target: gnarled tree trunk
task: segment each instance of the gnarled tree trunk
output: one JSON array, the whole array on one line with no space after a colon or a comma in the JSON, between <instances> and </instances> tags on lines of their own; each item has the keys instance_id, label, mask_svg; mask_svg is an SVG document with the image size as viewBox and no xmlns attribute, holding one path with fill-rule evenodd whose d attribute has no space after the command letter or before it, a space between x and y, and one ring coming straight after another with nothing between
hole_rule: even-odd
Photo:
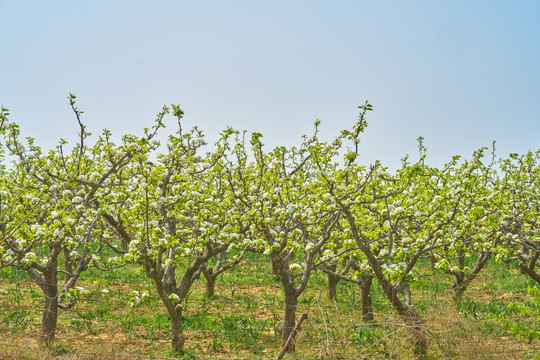
<instances>
[{"instance_id":1,"label":"gnarled tree trunk","mask_svg":"<svg viewBox=\"0 0 540 360\"><path fill-rule=\"evenodd\" d=\"M185 338L183 334L182 319L181 321L182 313L182 307L178 305L175 308L173 312L168 312L171 316L171 342L172 348L176 351L181 351L183 347L185 342Z\"/></svg>"},{"instance_id":2,"label":"gnarled tree trunk","mask_svg":"<svg viewBox=\"0 0 540 360\"><path fill-rule=\"evenodd\" d=\"M331 273L327 273L327 299L330 301L335 301L337 298L337 285L339 281L339 278ZM337 268L337 264L329 264L331 265L327 265L329 271L336 272Z\"/></svg>"},{"instance_id":3,"label":"gnarled tree trunk","mask_svg":"<svg viewBox=\"0 0 540 360\"><path fill-rule=\"evenodd\" d=\"M41 339L45 344L49 345L53 343L56 329L57 325L58 313L58 288L55 282L49 282L43 286L45 287L43 291L45 298L45 303L42 320L41 333Z\"/></svg>"},{"instance_id":4,"label":"gnarled tree trunk","mask_svg":"<svg viewBox=\"0 0 540 360\"><path fill-rule=\"evenodd\" d=\"M487 252L482 252L479 256L476 263L474 268L468 276L465 275L465 258L463 254L460 254L458 258L459 270L450 272L454 277L454 281L453 288L454 298L458 299L462 298L466 289L472 282L477 276L484 267L486 263L491 257L491 253Z\"/></svg>"},{"instance_id":5,"label":"gnarled tree trunk","mask_svg":"<svg viewBox=\"0 0 540 360\"><path fill-rule=\"evenodd\" d=\"M282 330L281 335L281 343L282 347L286 345L287 340L291 334L296 324L296 319L295 317L298 304L297 301L298 297L295 292L288 292L286 289L285 294L285 305L284 318ZM287 353L295 353L295 345L293 340L288 346Z\"/></svg>"},{"instance_id":6,"label":"gnarled tree trunk","mask_svg":"<svg viewBox=\"0 0 540 360\"><path fill-rule=\"evenodd\" d=\"M425 334L426 326L425 321L412 306L406 305L402 303L400 304L393 302L394 307L402 318L408 328L409 333L412 341L414 354L419 358L423 359L427 354L427 340Z\"/></svg>"},{"instance_id":7,"label":"gnarled tree trunk","mask_svg":"<svg viewBox=\"0 0 540 360\"><path fill-rule=\"evenodd\" d=\"M53 343L57 326L58 313L59 309L58 286L58 256L61 250L58 242L51 244L49 255L49 259L46 266L42 266L35 264L30 267L24 269L34 280L40 287L44 295L44 308L42 317L41 334L41 341L48 345Z\"/></svg>"},{"instance_id":8,"label":"gnarled tree trunk","mask_svg":"<svg viewBox=\"0 0 540 360\"><path fill-rule=\"evenodd\" d=\"M425 335L426 325L425 321L415 309L413 306L405 303L400 300L397 295L398 293L387 279L382 276L382 271L374 269L378 280L382 287L385 294L398 314L399 314L408 330L410 335L414 353L418 358L423 359L427 354L427 340Z\"/></svg>"},{"instance_id":9,"label":"gnarled tree trunk","mask_svg":"<svg viewBox=\"0 0 540 360\"><path fill-rule=\"evenodd\" d=\"M368 322L369 321L373 321L374 317L371 300L371 296L370 291L373 279L372 275L368 275L362 274L362 281L359 285L361 292L361 311L362 321Z\"/></svg>"},{"instance_id":10,"label":"gnarled tree trunk","mask_svg":"<svg viewBox=\"0 0 540 360\"><path fill-rule=\"evenodd\" d=\"M540 284L540 273L536 272L536 268L538 260L540 257L540 251L535 251L532 255L528 256L528 262L526 261L520 261L518 265L520 270L524 273L528 275L535 281Z\"/></svg>"},{"instance_id":11,"label":"gnarled tree trunk","mask_svg":"<svg viewBox=\"0 0 540 360\"><path fill-rule=\"evenodd\" d=\"M155 276L153 279L158 293L167 310L171 320L171 342L172 348L176 351L181 351L183 347L185 342L185 338L183 334L182 319L182 305L183 299L180 298L179 300L174 302L169 296L171 294L176 294L174 293L168 293L167 289L168 290L161 277Z\"/></svg>"},{"instance_id":12,"label":"gnarled tree trunk","mask_svg":"<svg viewBox=\"0 0 540 360\"><path fill-rule=\"evenodd\" d=\"M272 269L272 273L273 275L278 277L280 276L279 269L277 265L273 260L272 262L272 257L270 256L271 263Z\"/></svg>"},{"instance_id":13,"label":"gnarled tree trunk","mask_svg":"<svg viewBox=\"0 0 540 360\"><path fill-rule=\"evenodd\" d=\"M213 269L209 268L204 265L202 267L202 273L204 276L206 280L206 288L205 295L207 298L212 297L215 293L215 288L216 278L213 273Z\"/></svg>"}]
</instances>

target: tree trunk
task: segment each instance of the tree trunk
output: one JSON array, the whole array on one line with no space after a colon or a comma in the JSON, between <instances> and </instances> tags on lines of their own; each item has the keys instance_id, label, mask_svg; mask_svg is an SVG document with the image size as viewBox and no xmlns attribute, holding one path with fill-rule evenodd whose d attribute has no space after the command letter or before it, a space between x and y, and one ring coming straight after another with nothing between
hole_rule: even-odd
<instances>
[{"instance_id":1,"label":"tree trunk","mask_svg":"<svg viewBox=\"0 0 540 360\"><path fill-rule=\"evenodd\" d=\"M211 279L207 279L206 286L206 291L205 293L207 298L208 298L212 297L215 293L215 282L216 282L214 278L209 278Z\"/></svg>"},{"instance_id":2,"label":"tree trunk","mask_svg":"<svg viewBox=\"0 0 540 360\"><path fill-rule=\"evenodd\" d=\"M467 285L464 282L465 277L463 273L459 272L460 273L454 274L453 295L455 299L461 299L463 296Z\"/></svg>"},{"instance_id":3,"label":"tree trunk","mask_svg":"<svg viewBox=\"0 0 540 360\"><path fill-rule=\"evenodd\" d=\"M528 265L526 262L520 262L518 265L520 270L524 273L528 275L535 281L540 284L540 274L535 271L537 264L538 260L540 257L540 252L534 252L536 253L532 254L528 261Z\"/></svg>"},{"instance_id":4,"label":"tree trunk","mask_svg":"<svg viewBox=\"0 0 540 360\"><path fill-rule=\"evenodd\" d=\"M425 336L425 330L426 328L425 321L412 306L405 305L403 304L401 308L398 312L408 327L409 332L411 336L413 347L414 355L421 359L425 358L427 354L427 340ZM398 308L394 306L396 309Z\"/></svg>"},{"instance_id":5,"label":"tree trunk","mask_svg":"<svg viewBox=\"0 0 540 360\"><path fill-rule=\"evenodd\" d=\"M163 276L163 285L168 293L175 293L177 285L176 280L176 274L175 269L172 265L167 265L164 271Z\"/></svg>"},{"instance_id":6,"label":"tree trunk","mask_svg":"<svg viewBox=\"0 0 540 360\"><path fill-rule=\"evenodd\" d=\"M271 258L272 272L273 275L278 277L280 276L279 272L279 268L277 264L272 260L272 256Z\"/></svg>"},{"instance_id":7,"label":"tree trunk","mask_svg":"<svg viewBox=\"0 0 540 360\"><path fill-rule=\"evenodd\" d=\"M171 320L171 343L173 350L177 351L181 351L183 347L185 342L185 338L183 334L182 319L182 308L183 298L179 298L178 302L174 303L169 297L170 293L167 293L161 278L157 277L154 278L154 282L159 295L167 310ZM176 293L171 293L178 295Z\"/></svg>"},{"instance_id":8,"label":"tree trunk","mask_svg":"<svg viewBox=\"0 0 540 360\"><path fill-rule=\"evenodd\" d=\"M381 266L371 252L367 250L363 251L367 256L373 271L386 296L405 324L410 334L414 355L420 359L425 359L427 355L427 340L425 334L426 326L425 321L415 309L413 306L401 301L398 296L398 291L395 290L391 282L384 275Z\"/></svg>"},{"instance_id":9,"label":"tree trunk","mask_svg":"<svg viewBox=\"0 0 540 360\"><path fill-rule=\"evenodd\" d=\"M337 285L339 281L339 278L332 274L328 273L327 278L327 299L330 301L335 301L337 297ZM337 264L332 264L327 266L328 269L333 272L336 272L337 268Z\"/></svg>"},{"instance_id":10,"label":"tree trunk","mask_svg":"<svg viewBox=\"0 0 540 360\"><path fill-rule=\"evenodd\" d=\"M540 273L535 272L535 271L530 269L530 267L526 267L524 270L527 275L528 275L535 281L539 284L540 284Z\"/></svg>"},{"instance_id":11,"label":"tree trunk","mask_svg":"<svg viewBox=\"0 0 540 360\"><path fill-rule=\"evenodd\" d=\"M296 320L295 316L297 307L297 295L294 293L289 293L285 290L285 306L284 319L281 334L281 343L282 347L285 345L296 324ZM294 342L291 342L286 350L287 353L295 353L295 346Z\"/></svg>"},{"instance_id":12,"label":"tree trunk","mask_svg":"<svg viewBox=\"0 0 540 360\"><path fill-rule=\"evenodd\" d=\"M365 251L374 273L385 294L394 308L402 319L408 330L410 335L414 354L418 359L425 359L427 355L427 340L425 334L426 326L425 321L415 309L412 305L407 304L401 301L398 296L398 291L395 290L391 282L384 276L380 265L371 252Z\"/></svg>"},{"instance_id":13,"label":"tree trunk","mask_svg":"<svg viewBox=\"0 0 540 360\"><path fill-rule=\"evenodd\" d=\"M486 263L490 258L491 254L487 252L482 252L479 256L476 262L475 266L469 275L465 277L465 266L464 257L459 259L459 265L461 271L451 273L454 275L455 279L453 286L454 298L458 299L462 298L466 289L472 282L484 267Z\"/></svg>"},{"instance_id":14,"label":"tree trunk","mask_svg":"<svg viewBox=\"0 0 540 360\"><path fill-rule=\"evenodd\" d=\"M174 313L175 314L171 314L171 323L172 337L171 342L172 348L176 351L181 351L183 347L185 342L185 337L183 336L182 319L181 321L182 314L182 310L181 306L176 306Z\"/></svg>"},{"instance_id":15,"label":"tree trunk","mask_svg":"<svg viewBox=\"0 0 540 360\"><path fill-rule=\"evenodd\" d=\"M45 305L43 313L41 331L41 339L45 344L50 345L53 343L57 325L58 313L58 290L56 278L56 268L51 270L51 275L45 277L47 283L43 285L42 289L45 297Z\"/></svg>"},{"instance_id":16,"label":"tree trunk","mask_svg":"<svg viewBox=\"0 0 540 360\"><path fill-rule=\"evenodd\" d=\"M163 277L163 285L169 294L176 292L177 285L176 278L176 271L175 267L171 264L165 266ZM167 249L167 258L173 262L175 256L173 247Z\"/></svg>"},{"instance_id":17,"label":"tree trunk","mask_svg":"<svg viewBox=\"0 0 540 360\"><path fill-rule=\"evenodd\" d=\"M454 282L453 286L454 298L462 298L464 292L467 285L464 284L465 276L465 259L464 250L460 250L458 253L458 266L459 270L456 272L451 272L454 276Z\"/></svg>"},{"instance_id":18,"label":"tree trunk","mask_svg":"<svg viewBox=\"0 0 540 360\"><path fill-rule=\"evenodd\" d=\"M424 359L427 354L427 340L425 336L425 330L426 328L425 321L416 310L412 306L402 302L398 297L396 292L392 287L391 283L385 279L378 279L387 297L406 325L410 335L414 354L417 358Z\"/></svg>"},{"instance_id":19,"label":"tree trunk","mask_svg":"<svg viewBox=\"0 0 540 360\"><path fill-rule=\"evenodd\" d=\"M202 273L206 280L206 289L205 296L208 298L213 296L215 292L215 285L216 279L217 277L212 268L208 268L204 263L200 268Z\"/></svg>"},{"instance_id":20,"label":"tree trunk","mask_svg":"<svg viewBox=\"0 0 540 360\"><path fill-rule=\"evenodd\" d=\"M283 324L281 330L281 342L282 350L286 353L295 353L295 342L293 341L287 344L287 340L293 332L296 324L296 320L295 316L298 303L297 299L302 293L306 286L308 278L304 272L303 280L298 288L295 285L295 276L286 268L286 261L278 253L272 252L271 257L272 262L278 271L283 286L285 307ZM306 268L304 271L308 271Z\"/></svg>"},{"instance_id":21,"label":"tree trunk","mask_svg":"<svg viewBox=\"0 0 540 360\"><path fill-rule=\"evenodd\" d=\"M362 275L363 282L359 285L361 292L361 307L362 321L367 322L374 320L374 316L372 308L370 289L373 281L373 277L369 275Z\"/></svg>"}]
</instances>

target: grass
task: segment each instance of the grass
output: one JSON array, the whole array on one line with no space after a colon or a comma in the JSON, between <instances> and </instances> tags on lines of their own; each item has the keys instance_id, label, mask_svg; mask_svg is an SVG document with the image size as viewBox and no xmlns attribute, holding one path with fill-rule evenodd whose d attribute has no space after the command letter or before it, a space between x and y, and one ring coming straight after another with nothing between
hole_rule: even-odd
<instances>
[{"instance_id":1,"label":"grass","mask_svg":"<svg viewBox=\"0 0 540 360\"><path fill-rule=\"evenodd\" d=\"M41 292L22 271L5 269L0 272L0 358L41 359L267 359L276 358L280 348L279 330L284 306L280 281L272 275L267 257L250 254L242 264L219 276L216 286L216 293L210 300L204 297L204 281L197 282L185 306L183 323L187 339L184 352L176 355L170 348L170 322L167 314L146 276L130 267L107 272L90 269L79 285L91 291L92 295L71 309L60 313L55 345L49 349L38 344L43 298ZM452 298L452 278L442 274L430 275L411 285L413 302L428 324L429 359L540 359L540 292L537 285L510 265L491 262L473 283L460 302ZM376 315L373 323L360 322L360 293L357 285L339 282L337 301L326 301L325 274L314 273L306 292L299 300L298 315L306 311L309 315L297 338L297 354L287 355L287 359L413 359L407 332L374 280L372 291L372 304ZM130 294L133 290L149 292L150 296L141 303L134 303Z\"/></svg>"}]
</instances>

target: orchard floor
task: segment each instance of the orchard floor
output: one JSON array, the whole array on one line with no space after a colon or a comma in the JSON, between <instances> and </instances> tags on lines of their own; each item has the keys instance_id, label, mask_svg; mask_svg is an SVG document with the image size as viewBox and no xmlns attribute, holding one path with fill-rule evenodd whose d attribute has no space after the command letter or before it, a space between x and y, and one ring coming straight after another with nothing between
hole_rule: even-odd
<instances>
[{"instance_id":1,"label":"orchard floor","mask_svg":"<svg viewBox=\"0 0 540 360\"><path fill-rule=\"evenodd\" d=\"M55 344L48 348L38 342L43 298L40 289L21 271L5 269L0 272L0 359L276 359L280 349L279 329L282 316L283 302L280 281L269 274L269 265L264 258L254 255L218 278L215 295L207 300L204 296L204 280L198 281L188 300L183 319L187 339L184 353L176 354L170 348L169 335L170 324L165 310L143 273L127 268L105 273L90 269L79 285L89 291L73 308L60 313ZM448 275L438 274L427 276L412 286L413 303L428 325L429 359L540 359L540 289L535 283L509 265L492 262L472 284L461 301L457 302L452 298L451 279ZM297 317L305 311L309 316L297 338L297 352L285 359L413 359L407 332L375 282L372 291L375 321L367 324L360 321L360 293L356 286L342 281L338 285L338 298L336 302L326 300L325 276L316 272L300 301ZM133 291L146 292L150 295L139 302Z\"/></svg>"}]
</instances>

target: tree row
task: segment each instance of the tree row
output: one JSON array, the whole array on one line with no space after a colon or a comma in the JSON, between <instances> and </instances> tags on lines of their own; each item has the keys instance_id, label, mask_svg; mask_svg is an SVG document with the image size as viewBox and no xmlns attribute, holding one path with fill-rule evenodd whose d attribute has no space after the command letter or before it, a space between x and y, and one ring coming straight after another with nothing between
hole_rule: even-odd
<instances>
[{"instance_id":1,"label":"tree row","mask_svg":"<svg viewBox=\"0 0 540 360\"><path fill-rule=\"evenodd\" d=\"M200 128L183 128L183 112L178 105L163 108L152 125L140 135L124 135L118 143L106 129L96 138L90 137L73 94L68 99L80 128L76 143L61 140L55 149L45 152L31 138L21 139L20 126L8 120L9 112L3 107L0 113L0 268L13 267L24 270L43 292L44 303L41 335L44 343L53 343L59 310L74 306L76 284L90 267L106 271L130 264L140 267L151 281L171 320L171 346L181 351L185 341L182 320L184 302L197 279L206 279L206 296L213 296L217 277L234 266L240 266L245 252L264 253L282 284L285 307L280 335L284 347L296 324L298 302L315 270L328 275L328 298L335 299L337 281L357 283L363 296L359 320L373 320L370 291L373 281L378 282L391 305L407 327L415 354L421 358L427 353L426 322L414 306L410 285L428 272L443 272L454 278L454 297L461 297L490 259L515 263L523 273L540 283L538 260L540 253L539 220L540 206L540 150L496 159L495 148L480 148L468 158L453 157L445 166L429 166L421 137L418 142L419 154L416 160L404 157L398 170L390 170L378 162L367 166L359 162L359 141L367 126L366 114L373 109L369 102L359 107L359 119L331 141L320 140L319 123L294 146L265 149L262 133L225 129L210 148ZM164 142L156 140L170 114L176 121L175 128ZM423 260L430 262L429 270L417 265ZM284 350L294 353L294 342ZM474 259L474 267L468 268L469 259Z\"/></svg>"}]
</instances>

